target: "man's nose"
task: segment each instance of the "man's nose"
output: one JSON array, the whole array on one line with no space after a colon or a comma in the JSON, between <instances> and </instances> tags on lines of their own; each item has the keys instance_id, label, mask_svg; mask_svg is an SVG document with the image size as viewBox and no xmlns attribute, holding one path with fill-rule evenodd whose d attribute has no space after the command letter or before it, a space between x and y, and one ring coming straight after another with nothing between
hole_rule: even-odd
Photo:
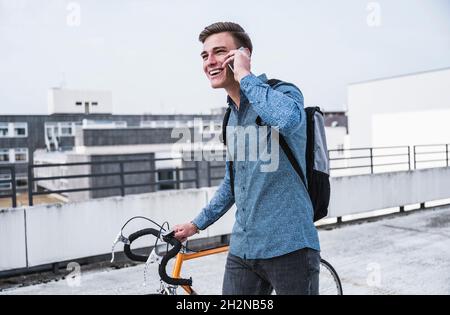
<instances>
[{"instance_id":1,"label":"man's nose","mask_svg":"<svg viewBox=\"0 0 450 315\"><path fill-rule=\"evenodd\" d=\"M216 56L210 55L207 60L207 66L213 65L217 64L217 59L214 57Z\"/></svg>"}]
</instances>

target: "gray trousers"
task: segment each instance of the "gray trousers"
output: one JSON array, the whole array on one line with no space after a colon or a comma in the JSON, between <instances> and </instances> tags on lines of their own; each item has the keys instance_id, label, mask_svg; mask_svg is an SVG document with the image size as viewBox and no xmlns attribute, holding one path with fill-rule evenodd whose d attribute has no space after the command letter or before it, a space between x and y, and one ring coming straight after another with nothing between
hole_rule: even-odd
<instances>
[{"instance_id":1,"label":"gray trousers","mask_svg":"<svg viewBox=\"0 0 450 315\"><path fill-rule=\"evenodd\" d=\"M225 295L270 295L274 289L277 295L318 295L319 286L320 254L318 251L308 248L304 248L278 257L267 259L243 259L229 253L227 258L224 277L222 293Z\"/></svg>"}]
</instances>

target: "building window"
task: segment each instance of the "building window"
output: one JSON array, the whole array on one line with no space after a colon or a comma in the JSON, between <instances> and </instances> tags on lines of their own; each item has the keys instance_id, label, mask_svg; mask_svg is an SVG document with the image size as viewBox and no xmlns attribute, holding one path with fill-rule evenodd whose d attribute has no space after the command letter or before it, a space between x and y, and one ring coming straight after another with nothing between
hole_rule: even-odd
<instances>
[{"instance_id":1,"label":"building window","mask_svg":"<svg viewBox=\"0 0 450 315\"><path fill-rule=\"evenodd\" d=\"M0 175L0 190L7 190L11 189L11 181L10 183L11 176L9 175ZM6 181L8 182L3 182Z\"/></svg>"},{"instance_id":2,"label":"building window","mask_svg":"<svg viewBox=\"0 0 450 315\"><path fill-rule=\"evenodd\" d=\"M9 149L0 149L0 163L9 163L10 159L9 158Z\"/></svg>"},{"instance_id":3,"label":"building window","mask_svg":"<svg viewBox=\"0 0 450 315\"><path fill-rule=\"evenodd\" d=\"M158 176L158 182L161 181L175 180L174 179L174 171L172 170L161 170L157 172ZM159 190L166 190L175 189L175 183L163 183L159 184Z\"/></svg>"},{"instance_id":4,"label":"building window","mask_svg":"<svg viewBox=\"0 0 450 315\"><path fill-rule=\"evenodd\" d=\"M75 105L78 106L82 106L82 102L76 102Z\"/></svg>"},{"instance_id":5,"label":"building window","mask_svg":"<svg viewBox=\"0 0 450 315\"><path fill-rule=\"evenodd\" d=\"M61 130L61 135L64 136L68 136L72 135L72 128L70 127L62 127Z\"/></svg>"},{"instance_id":6,"label":"building window","mask_svg":"<svg viewBox=\"0 0 450 315\"><path fill-rule=\"evenodd\" d=\"M7 137L9 132L8 129L8 123L0 123L0 137Z\"/></svg>"},{"instance_id":7,"label":"building window","mask_svg":"<svg viewBox=\"0 0 450 315\"><path fill-rule=\"evenodd\" d=\"M25 122L15 122L7 123L3 122L5 123L0 123L0 137L27 137L27 123Z\"/></svg>"},{"instance_id":8,"label":"building window","mask_svg":"<svg viewBox=\"0 0 450 315\"><path fill-rule=\"evenodd\" d=\"M98 104L98 102L92 102L92 106L97 106Z\"/></svg>"},{"instance_id":9,"label":"building window","mask_svg":"<svg viewBox=\"0 0 450 315\"><path fill-rule=\"evenodd\" d=\"M16 181L16 187L19 188L26 188L28 185L28 181L26 177L24 178L17 178Z\"/></svg>"},{"instance_id":10,"label":"building window","mask_svg":"<svg viewBox=\"0 0 450 315\"><path fill-rule=\"evenodd\" d=\"M27 135L27 123L15 123L14 126L14 136L17 137L26 137Z\"/></svg>"},{"instance_id":11,"label":"building window","mask_svg":"<svg viewBox=\"0 0 450 315\"><path fill-rule=\"evenodd\" d=\"M15 151L15 162L28 162L28 149L26 148L16 148Z\"/></svg>"},{"instance_id":12,"label":"building window","mask_svg":"<svg viewBox=\"0 0 450 315\"><path fill-rule=\"evenodd\" d=\"M62 136L73 136L73 132L72 123L61 123L60 126L59 135Z\"/></svg>"}]
</instances>

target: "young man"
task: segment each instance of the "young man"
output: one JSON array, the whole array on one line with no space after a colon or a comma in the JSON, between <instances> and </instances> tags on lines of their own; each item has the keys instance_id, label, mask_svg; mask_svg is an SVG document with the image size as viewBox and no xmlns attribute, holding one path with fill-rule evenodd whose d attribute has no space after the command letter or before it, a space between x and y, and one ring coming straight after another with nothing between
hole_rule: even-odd
<instances>
[{"instance_id":1,"label":"young man","mask_svg":"<svg viewBox=\"0 0 450 315\"><path fill-rule=\"evenodd\" d=\"M262 172L260 167L262 163L261 159L234 160L232 170L227 162L225 177L211 201L192 222L174 226L176 237L182 241L206 228L217 220L235 203L237 207L236 218L230 241L230 249L227 259L223 284L223 293L236 295L269 294L274 290L278 294L318 294L318 282L320 259L318 234L313 222L313 211L307 190L282 150L279 150L278 168L274 171ZM228 95L227 100L231 110L228 126L259 127L255 119L259 116L264 125L269 126L282 134L303 170L305 170L306 126L302 92L294 85L282 82L270 87L265 75L255 76L251 71L251 56L253 49L250 38L240 25L229 22L218 22L207 27L200 33L199 40L204 44L201 56L203 60L203 69L213 88L224 88ZM231 191L230 172L234 174L234 191ZM237 146L235 141L227 142L227 146ZM237 134L246 131L242 128L235 128ZM244 148L247 153L250 144L246 142ZM267 137L268 147L272 137Z\"/></svg>"}]
</instances>

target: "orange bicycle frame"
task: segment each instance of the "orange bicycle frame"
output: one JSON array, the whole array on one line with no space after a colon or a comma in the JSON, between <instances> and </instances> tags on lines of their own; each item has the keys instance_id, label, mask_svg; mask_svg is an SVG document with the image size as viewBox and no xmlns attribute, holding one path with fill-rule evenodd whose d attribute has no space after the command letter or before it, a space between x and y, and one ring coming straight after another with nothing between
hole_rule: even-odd
<instances>
[{"instance_id":1,"label":"orange bicycle frame","mask_svg":"<svg viewBox=\"0 0 450 315\"><path fill-rule=\"evenodd\" d=\"M219 247L192 253L177 253L176 260L173 269L172 274L172 278L180 278L180 275L183 262L189 260L220 253L228 251L229 247L228 245L224 246ZM180 286L185 290L187 294L191 295L196 293L191 286L185 285Z\"/></svg>"}]
</instances>

